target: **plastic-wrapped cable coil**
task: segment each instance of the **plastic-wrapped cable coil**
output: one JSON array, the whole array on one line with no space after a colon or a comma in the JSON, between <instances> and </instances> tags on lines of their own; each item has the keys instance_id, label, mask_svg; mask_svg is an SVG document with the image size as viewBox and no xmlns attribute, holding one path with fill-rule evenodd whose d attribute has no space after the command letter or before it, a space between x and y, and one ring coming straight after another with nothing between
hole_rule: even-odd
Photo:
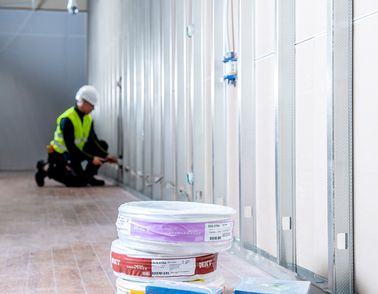
<instances>
[{"instance_id":1,"label":"plastic-wrapped cable coil","mask_svg":"<svg viewBox=\"0 0 378 294\"><path fill-rule=\"evenodd\" d=\"M120 206L117 222L116 222L119 239L128 243L128 247L142 251L163 253L170 254L173 252L179 252L184 255L195 254L219 252L229 249L231 247L233 239L233 218L236 212L231 208L217 205L192 202L168 201L139 201L126 203Z\"/></svg>"},{"instance_id":2,"label":"plastic-wrapped cable coil","mask_svg":"<svg viewBox=\"0 0 378 294\"><path fill-rule=\"evenodd\" d=\"M213 277L217 268L217 253L202 255L178 256L141 252L127 247L126 244L119 240L112 241L111 252L111 258L112 268L115 275L122 278L135 281L149 281L157 279L164 279L178 281L191 281L201 279L208 279Z\"/></svg>"},{"instance_id":3,"label":"plastic-wrapped cable coil","mask_svg":"<svg viewBox=\"0 0 378 294\"><path fill-rule=\"evenodd\" d=\"M117 278L116 283L117 290L117 294L145 294L145 290L147 286L152 285L153 285L153 282L149 283L138 282L134 281L126 280L119 278ZM189 282L187 283L193 283L201 285L208 287L211 287L224 288L225 282L223 277L221 274L217 273L217 275L213 278L206 280L201 279Z\"/></svg>"}]
</instances>

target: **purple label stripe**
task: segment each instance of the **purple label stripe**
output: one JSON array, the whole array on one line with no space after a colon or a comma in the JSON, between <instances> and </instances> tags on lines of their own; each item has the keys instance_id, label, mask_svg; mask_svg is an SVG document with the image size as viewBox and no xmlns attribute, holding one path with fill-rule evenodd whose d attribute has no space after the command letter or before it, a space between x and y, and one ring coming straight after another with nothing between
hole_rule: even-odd
<instances>
[{"instance_id":1,"label":"purple label stripe","mask_svg":"<svg viewBox=\"0 0 378 294\"><path fill-rule=\"evenodd\" d=\"M142 238L150 240L168 241L177 242L203 242L205 238L205 223L157 223L138 221L132 221L131 226L131 232L130 236Z\"/></svg>"}]
</instances>

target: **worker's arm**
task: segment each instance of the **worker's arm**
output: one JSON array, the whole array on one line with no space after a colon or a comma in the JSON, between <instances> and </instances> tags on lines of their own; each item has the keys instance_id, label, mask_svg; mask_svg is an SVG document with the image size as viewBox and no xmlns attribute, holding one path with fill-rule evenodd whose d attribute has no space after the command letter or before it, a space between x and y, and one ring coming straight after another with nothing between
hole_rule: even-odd
<instances>
[{"instance_id":1,"label":"worker's arm","mask_svg":"<svg viewBox=\"0 0 378 294\"><path fill-rule=\"evenodd\" d=\"M95 134L94 126L94 122L92 122L92 123L88 140L88 144L93 145L98 152L100 157L105 158L109 155L108 154L107 150L104 149L99 142L99 140L96 133Z\"/></svg>"},{"instance_id":2,"label":"worker's arm","mask_svg":"<svg viewBox=\"0 0 378 294\"><path fill-rule=\"evenodd\" d=\"M97 136L94 129L94 125L93 122L91 127L90 134L88 141L88 144L94 146L94 147L100 155L101 157L105 159L106 162L115 163L117 162L117 158L114 156L109 154L106 148L105 150L104 148Z\"/></svg>"},{"instance_id":3,"label":"worker's arm","mask_svg":"<svg viewBox=\"0 0 378 294\"><path fill-rule=\"evenodd\" d=\"M65 143L69 154L72 159L73 160L80 161L87 160L91 162L93 160L93 156L87 153L82 151L75 145L74 128L72 122L67 118L63 118L61 121L60 126L62 130Z\"/></svg>"}]
</instances>

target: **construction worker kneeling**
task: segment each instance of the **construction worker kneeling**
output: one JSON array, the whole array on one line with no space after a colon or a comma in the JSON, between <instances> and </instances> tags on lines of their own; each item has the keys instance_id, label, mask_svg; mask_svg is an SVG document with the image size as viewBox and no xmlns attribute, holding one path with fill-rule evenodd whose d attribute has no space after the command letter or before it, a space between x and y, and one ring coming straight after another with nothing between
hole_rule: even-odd
<instances>
[{"instance_id":1,"label":"construction worker kneeling","mask_svg":"<svg viewBox=\"0 0 378 294\"><path fill-rule=\"evenodd\" d=\"M38 186L43 186L45 177L49 177L70 187L81 187L89 185L94 186L102 186L105 184L103 180L99 180L94 177L103 163L108 162L116 162L116 158L108 153L108 144L104 141L98 139L94 129L94 125L91 114L98 100L98 95L97 91L93 86L85 85L79 89L76 95L76 102L75 106L68 109L57 118L57 126L53 139L47 147L48 155L48 159L47 163L42 160L37 162L37 171L35 175L35 179ZM85 169L81 164L87 162Z\"/></svg>"}]
</instances>

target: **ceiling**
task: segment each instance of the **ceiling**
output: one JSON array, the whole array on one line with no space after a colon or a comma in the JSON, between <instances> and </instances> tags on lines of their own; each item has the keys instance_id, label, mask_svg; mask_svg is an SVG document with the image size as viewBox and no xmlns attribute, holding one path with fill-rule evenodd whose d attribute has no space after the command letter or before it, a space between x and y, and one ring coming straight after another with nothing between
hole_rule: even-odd
<instances>
[{"instance_id":1,"label":"ceiling","mask_svg":"<svg viewBox=\"0 0 378 294\"><path fill-rule=\"evenodd\" d=\"M50 10L59 11L67 9L67 0L0 0L0 9L15 9L46 10ZM87 11L87 0L76 0L80 11Z\"/></svg>"}]
</instances>

